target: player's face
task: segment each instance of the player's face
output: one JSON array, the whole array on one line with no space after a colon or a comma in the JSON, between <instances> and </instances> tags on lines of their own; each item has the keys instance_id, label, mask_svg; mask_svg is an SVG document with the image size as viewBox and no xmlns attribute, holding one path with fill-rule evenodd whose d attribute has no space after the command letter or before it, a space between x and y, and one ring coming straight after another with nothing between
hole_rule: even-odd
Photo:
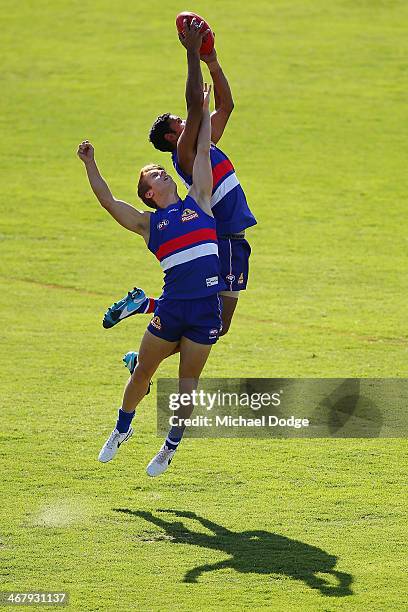
<instances>
[{"instance_id":1,"label":"player's face","mask_svg":"<svg viewBox=\"0 0 408 612\"><path fill-rule=\"evenodd\" d=\"M176 184L170 175L163 169L152 169L147 173L146 177L149 185L154 194L164 194L175 189Z\"/></svg>"},{"instance_id":2,"label":"player's face","mask_svg":"<svg viewBox=\"0 0 408 612\"><path fill-rule=\"evenodd\" d=\"M169 122L169 126L171 131L175 134L176 134L177 138L180 136L184 129L185 125L185 120L184 120L179 117L174 115L170 115Z\"/></svg>"}]
</instances>

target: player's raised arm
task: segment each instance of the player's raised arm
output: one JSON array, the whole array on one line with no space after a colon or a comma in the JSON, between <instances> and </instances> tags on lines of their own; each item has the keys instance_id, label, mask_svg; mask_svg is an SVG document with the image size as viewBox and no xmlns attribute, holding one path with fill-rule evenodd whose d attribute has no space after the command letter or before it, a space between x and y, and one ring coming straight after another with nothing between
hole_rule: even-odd
<instances>
[{"instance_id":1,"label":"player's raised arm","mask_svg":"<svg viewBox=\"0 0 408 612\"><path fill-rule=\"evenodd\" d=\"M213 83L214 91L215 109L211 115L211 141L215 144L220 140L230 116L234 108L234 104L230 87L228 81L223 72L217 58L215 47L209 56L201 56L201 58L207 65L209 69Z\"/></svg>"},{"instance_id":2,"label":"player's raised arm","mask_svg":"<svg viewBox=\"0 0 408 612\"><path fill-rule=\"evenodd\" d=\"M179 164L182 170L187 174L191 175L196 152L196 144L202 116L203 94L203 81L200 62L199 50L201 46L203 37L208 31L203 29L203 22L199 22L194 18L189 24L187 20L184 20L183 32L179 36L180 41L187 51L187 57L188 71L185 98L186 96L187 115L186 124L177 144L177 155Z\"/></svg>"},{"instance_id":3,"label":"player's raised arm","mask_svg":"<svg viewBox=\"0 0 408 612\"><path fill-rule=\"evenodd\" d=\"M213 183L212 168L210 158L210 148L211 126L209 110L209 105L211 90L211 85L205 84L204 93L203 114L197 142L197 150L192 173L192 185L188 193L208 215L212 216L211 205L211 200Z\"/></svg>"},{"instance_id":4,"label":"player's raised arm","mask_svg":"<svg viewBox=\"0 0 408 612\"><path fill-rule=\"evenodd\" d=\"M78 147L77 154L85 166L89 182L93 191L103 208L105 208L120 225L131 231L141 235L148 241L149 237L150 223L150 213L137 211L133 206L123 201L114 198L107 184L100 173L94 158L94 148L89 141L83 141Z\"/></svg>"}]
</instances>

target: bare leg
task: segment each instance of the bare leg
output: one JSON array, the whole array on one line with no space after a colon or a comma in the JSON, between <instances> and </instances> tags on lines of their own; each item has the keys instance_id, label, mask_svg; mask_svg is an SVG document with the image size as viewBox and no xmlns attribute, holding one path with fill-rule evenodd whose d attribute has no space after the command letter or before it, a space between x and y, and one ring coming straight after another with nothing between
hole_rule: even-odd
<instances>
[{"instance_id":1,"label":"bare leg","mask_svg":"<svg viewBox=\"0 0 408 612\"><path fill-rule=\"evenodd\" d=\"M149 476L153 477L158 476L164 472L170 464L183 435L185 428L184 421L177 422L177 417L184 419L188 418L194 409L191 392L197 388L198 380L209 354L211 349L211 345L199 344L183 336L180 342L179 388L180 394L188 394L183 399L188 401L188 405L181 406L173 417L172 422L176 421L176 423L172 426L164 443L158 454L151 460L146 469Z\"/></svg>"},{"instance_id":2,"label":"bare leg","mask_svg":"<svg viewBox=\"0 0 408 612\"><path fill-rule=\"evenodd\" d=\"M142 339L138 358L138 362L136 367L128 381L124 393L122 407L123 412L133 412L135 408L145 395L150 381L153 375L162 361L167 357L174 352L178 342L169 342L157 337L147 330Z\"/></svg>"},{"instance_id":3,"label":"bare leg","mask_svg":"<svg viewBox=\"0 0 408 612\"><path fill-rule=\"evenodd\" d=\"M189 394L197 388L199 378L209 355L212 345L206 345L197 343L183 336L180 342L179 386L179 394ZM177 416L183 419L189 418L193 411L194 407L191 401L187 406L181 406L177 412ZM185 428L184 426L178 427L174 426L171 430L169 436L172 439L176 438L178 439L182 437Z\"/></svg>"},{"instance_id":4,"label":"bare leg","mask_svg":"<svg viewBox=\"0 0 408 612\"><path fill-rule=\"evenodd\" d=\"M221 336L225 335L229 330L234 313L236 307L238 302L238 296L233 297L226 295L226 292L221 292L220 296L222 300L222 324L223 326L220 335Z\"/></svg>"},{"instance_id":5,"label":"bare leg","mask_svg":"<svg viewBox=\"0 0 408 612\"><path fill-rule=\"evenodd\" d=\"M193 378L198 380L204 367L211 350L212 346L211 344L200 344L182 336L180 343L180 353L179 376L181 378Z\"/></svg>"}]
</instances>

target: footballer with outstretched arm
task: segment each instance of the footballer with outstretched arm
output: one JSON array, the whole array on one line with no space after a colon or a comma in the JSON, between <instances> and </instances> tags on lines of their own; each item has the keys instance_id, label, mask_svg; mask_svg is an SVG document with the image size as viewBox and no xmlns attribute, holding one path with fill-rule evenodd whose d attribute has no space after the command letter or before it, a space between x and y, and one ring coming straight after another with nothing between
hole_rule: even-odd
<instances>
[{"instance_id":1,"label":"footballer with outstretched arm","mask_svg":"<svg viewBox=\"0 0 408 612\"><path fill-rule=\"evenodd\" d=\"M180 393L189 394L195 389L213 344L218 340L221 327L221 303L217 293L226 287L220 276L216 224L211 208L212 177L210 159L210 117L208 108L211 88L206 86L202 95L203 115L197 143L197 150L192 171L193 181L187 196L183 200L178 196L176 183L161 166L152 164L142 168L139 180L138 192L144 204L148 201L154 212L138 211L131 205L115 198L100 173L94 158L94 149L89 141L83 141L76 152L85 165L90 185L100 203L120 225L144 238L147 248L156 256L164 273L163 293L156 303L154 314L142 339L137 362L125 389L115 428L101 449L99 460L104 463L113 459L120 445L131 437L133 430L131 426L136 407L148 391L151 378L162 361L178 349L180 353L179 378ZM181 424L172 426L162 447L146 468L149 476L158 476L168 468L181 440L185 427ZM192 403L182 412L185 418L189 417L193 409Z\"/></svg>"},{"instance_id":2,"label":"footballer with outstretched arm","mask_svg":"<svg viewBox=\"0 0 408 612\"><path fill-rule=\"evenodd\" d=\"M210 56L200 57L208 66L213 82L215 102L215 109L211 116L211 141L210 154L213 184L212 188L211 207L216 221L221 273L226 288L219 293L223 302L222 329L221 335L225 334L229 329L237 303L240 291L246 289L249 270L249 258L251 250L244 231L257 223L248 206L244 192L229 158L216 146L222 136L234 106L230 88L219 63L215 49ZM157 118L150 131L150 140L156 149L171 153L173 165L187 187L192 183L192 170L196 153L196 146L202 113L200 94L202 90L202 79L199 54L194 48L194 42L206 35L202 30L203 25L193 19L190 24L184 21L184 32L179 39L187 51L188 74L186 88L187 120L167 112ZM154 312L156 299L147 297L141 289L136 288L122 299L111 306L105 314L103 326L109 328L131 315ZM131 352L124 356L125 363L131 372L138 354Z\"/></svg>"}]
</instances>

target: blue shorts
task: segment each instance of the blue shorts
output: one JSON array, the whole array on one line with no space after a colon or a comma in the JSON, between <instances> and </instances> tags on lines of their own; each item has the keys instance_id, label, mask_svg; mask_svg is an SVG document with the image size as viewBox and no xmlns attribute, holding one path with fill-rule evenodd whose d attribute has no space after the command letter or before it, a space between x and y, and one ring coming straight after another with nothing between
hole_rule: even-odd
<instances>
[{"instance_id":1,"label":"blue shorts","mask_svg":"<svg viewBox=\"0 0 408 612\"><path fill-rule=\"evenodd\" d=\"M163 297L159 298L153 317L149 324L147 329L154 335L170 342L179 341L183 336L197 343L206 345L215 344L218 339L222 327L221 314L221 302L217 293L206 297L189 300L170 299Z\"/></svg>"},{"instance_id":2,"label":"blue shorts","mask_svg":"<svg viewBox=\"0 0 408 612\"><path fill-rule=\"evenodd\" d=\"M240 239L224 238L218 237L218 245L221 273L221 275L227 287L226 291L238 291L246 289L249 272L249 259L251 252L251 247L245 238Z\"/></svg>"}]
</instances>

